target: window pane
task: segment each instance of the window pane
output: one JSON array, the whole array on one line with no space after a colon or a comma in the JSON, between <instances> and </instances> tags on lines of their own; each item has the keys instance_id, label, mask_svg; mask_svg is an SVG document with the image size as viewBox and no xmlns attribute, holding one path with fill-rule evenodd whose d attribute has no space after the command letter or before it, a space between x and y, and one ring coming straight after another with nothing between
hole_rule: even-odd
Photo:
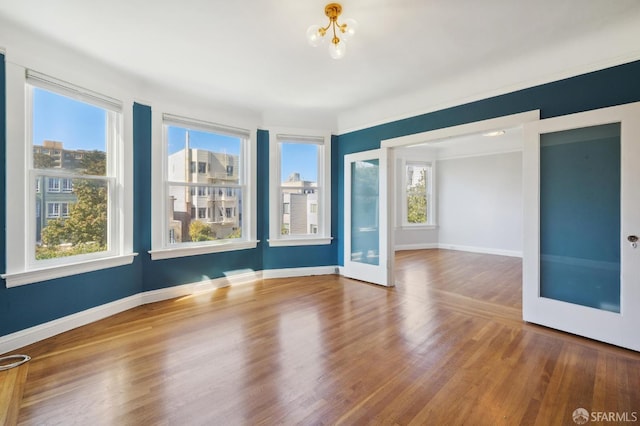
<instances>
[{"instance_id":1,"label":"window pane","mask_svg":"<svg viewBox=\"0 0 640 426\"><path fill-rule=\"evenodd\" d=\"M242 199L242 189L237 187L199 186L195 194L205 194L203 195L193 195L192 188L186 185L171 185L169 189L168 212L168 240L170 244L176 243L209 241L225 239L234 239L242 237L242 219L241 215Z\"/></svg>"},{"instance_id":2,"label":"window pane","mask_svg":"<svg viewBox=\"0 0 640 426\"><path fill-rule=\"evenodd\" d=\"M108 112L101 108L38 88L33 88L33 107L32 128L33 142L33 168L38 169L60 169L67 170L75 174L106 175L107 129Z\"/></svg>"},{"instance_id":3,"label":"window pane","mask_svg":"<svg viewBox=\"0 0 640 426\"><path fill-rule=\"evenodd\" d=\"M310 184L317 185L319 152L320 147L316 144L304 143L281 143L281 179L284 185L290 182L307 182Z\"/></svg>"},{"instance_id":4,"label":"window pane","mask_svg":"<svg viewBox=\"0 0 640 426\"><path fill-rule=\"evenodd\" d=\"M406 180L407 184L406 191L407 216L406 219L408 223L428 223L429 219L428 216L428 188L430 184L429 180L430 174L430 166L426 165L422 165L406 164Z\"/></svg>"},{"instance_id":5,"label":"window pane","mask_svg":"<svg viewBox=\"0 0 640 426\"><path fill-rule=\"evenodd\" d=\"M318 218L318 194L319 190L317 181L320 150L319 145L310 143L281 143L281 200L282 210L281 235L302 235L317 234L319 225Z\"/></svg>"},{"instance_id":6,"label":"window pane","mask_svg":"<svg viewBox=\"0 0 640 426\"><path fill-rule=\"evenodd\" d=\"M113 112L36 87L31 87L32 108L31 127L32 133L33 169L39 172L35 177L34 193L35 217L29 219L35 221L35 260L41 260L108 251L109 183L107 179L108 143L109 133L107 123L111 120ZM96 179L73 178L78 175L100 176ZM56 175L46 172L55 171Z\"/></svg>"},{"instance_id":7,"label":"window pane","mask_svg":"<svg viewBox=\"0 0 640 426\"><path fill-rule=\"evenodd\" d=\"M208 132L192 130L175 126L167 126L168 161L167 180L174 182L218 184L240 184L240 173L239 160L242 138L235 137Z\"/></svg>"},{"instance_id":8,"label":"window pane","mask_svg":"<svg viewBox=\"0 0 640 426\"><path fill-rule=\"evenodd\" d=\"M351 258L353 262L379 265L379 244L380 221L379 214L380 208L379 203L380 199L379 192L379 160L369 160L365 161L356 161L351 164Z\"/></svg>"},{"instance_id":9,"label":"window pane","mask_svg":"<svg viewBox=\"0 0 640 426\"><path fill-rule=\"evenodd\" d=\"M35 193L35 219L36 241L35 254L36 260L64 257L82 254L106 251L108 247L108 207L107 203L108 191L108 181L100 179L69 179L73 191L56 193L44 192ZM36 179L42 181L61 180L43 175L38 175ZM45 215L40 214L44 211Z\"/></svg>"},{"instance_id":10,"label":"window pane","mask_svg":"<svg viewBox=\"0 0 640 426\"><path fill-rule=\"evenodd\" d=\"M317 234L318 230L318 215L317 211L318 195L318 191L317 187L308 186L304 187L283 187L281 191L282 214L281 231L281 235L298 235Z\"/></svg>"},{"instance_id":11,"label":"window pane","mask_svg":"<svg viewBox=\"0 0 640 426\"><path fill-rule=\"evenodd\" d=\"M620 237L621 223L621 127L620 123L616 123L549 133L540 135L540 296L552 299L619 313L621 297L620 279L621 267Z\"/></svg>"}]
</instances>

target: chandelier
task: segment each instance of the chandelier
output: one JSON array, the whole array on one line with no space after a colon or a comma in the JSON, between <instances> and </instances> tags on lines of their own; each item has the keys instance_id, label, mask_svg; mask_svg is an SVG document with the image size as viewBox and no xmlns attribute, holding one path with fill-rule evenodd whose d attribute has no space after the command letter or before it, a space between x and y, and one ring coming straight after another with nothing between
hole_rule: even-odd
<instances>
[{"instance_id":1,"label":"chandelier","mask_svg":"<svg viewBox=\"0 0 640 426\"><path fill-rule=\"evenodd\" d=\"M313 25L308 28L307 33L307 40L311 46L316 47L324 43L327 39L331 40L328 47L330 56L335 59L340 59L346 54L346 46L345 42L356 32L358 23L353 19L345 19L342 24L337 21L342 12L342 6L337 3L331 3L325 6L325 14L329 19L329 24L325 27L318 25Z\"/></svg>"}]
</instances>

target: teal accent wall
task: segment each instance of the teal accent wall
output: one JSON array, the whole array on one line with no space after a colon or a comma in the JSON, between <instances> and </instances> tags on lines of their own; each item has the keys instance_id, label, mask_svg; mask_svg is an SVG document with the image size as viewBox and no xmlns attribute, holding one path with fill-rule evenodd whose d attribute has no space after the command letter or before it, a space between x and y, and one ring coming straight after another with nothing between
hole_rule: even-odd
<instances>
[{"instance_id":1,"label":"teal accent wall","mask_svg":"<svg viewBox=\"0 0 640 426\"><path fill-rule=\"evenodd\" d=\"M630 63L498 96L401 120L340 135L337 144L338 162L342 164L346 154L379 148L382 140L453 126L539 109L542 119L633 102L640 101L640 60ZM343 189L344 175L343 165L337 171L337 208L342 212L344 208L344 193ZM342 241L344 233L344 221L342 215L338 215L337 238ZM337 261L339 265L343 265L344 252L342 243L338 244Z\"/></svg>"}]
</instances>

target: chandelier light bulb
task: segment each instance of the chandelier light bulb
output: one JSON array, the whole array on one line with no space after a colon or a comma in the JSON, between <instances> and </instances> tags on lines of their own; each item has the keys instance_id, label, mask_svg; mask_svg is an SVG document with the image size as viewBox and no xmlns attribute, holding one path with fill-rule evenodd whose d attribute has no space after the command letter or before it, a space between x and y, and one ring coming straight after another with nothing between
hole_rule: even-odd
<instances>
[{"instance_id":1,"label":"chandelier light bulb","mask_svg":"<svg viewBox=\"0 0 640 426\"><path fill-rule=\"evenodd\" d=\"M329 48L329 52L330 56L334 59L340 59L344 57L346 53L346 44L344 41L340 41L337 43L333 43L335 42L330 43Z\"/></svg>"},{"instance_id":2,"label":"chandelier light bulb","mask_svg":"<svg viewBox=\"0 0 640 426\"><path fill-rule=\"evenodd\" d=\"M311 25L307 31L307 41L311 46L316 47L323 43L325 39L323 29L318 25Z\"/></svg>"},{"instance_id":3,"label":"chandelier light bulb","mask_svg":"<svg viewBox=\"0 0 640 426\"><path fill-rule=\"evenodd\" d=\"M340 27L341 40L348 40L356 33L358 28L358 24L356 20L348 17Z\"/></svg>"}]
</instances>

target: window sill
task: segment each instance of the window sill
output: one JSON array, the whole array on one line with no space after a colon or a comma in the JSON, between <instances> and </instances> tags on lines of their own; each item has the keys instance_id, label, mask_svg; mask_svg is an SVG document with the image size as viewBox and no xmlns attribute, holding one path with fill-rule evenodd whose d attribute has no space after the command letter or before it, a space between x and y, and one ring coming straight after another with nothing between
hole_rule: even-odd
<instances>
[{"instance_id":1,"label":"window sill","mask_svg":"<svg viewBox=\"0 0 640 426\"><path fill-rule=\"evenodd\" d=\"M6 280L6 287L9 288L39 282L105 269L131 264L137 253L110 257L106 258L94 259L76 263L29 270L21 272L1 274L1 277Z\"/></svg>"},{"instance_id":2,"label":"window sill","mask_svg":"<svg viewBox=\"0 0 640 426\"><path fill-rule=\"evenodd\" d=\"M161 260L182 257L216 253L239 250L251 249L256 248L259 241L255 240L250 241L234 242L224 242L220 243L203 245L183 246L182 245L171 248L153 250L149 251L152 260Z\"/></svg>"},{"instance_id":3,"label":"window sill","mask_svg":"<svg viewBox=\"0 0 640 426\"><path fill-rule=\"evenodd\" d=\"M269 239L268 242L270 247L298 246L322 245L326 245L331 244L333 237L317 237L311 238L307 237L305 238Z\"/></svg>"}]
</instances>

